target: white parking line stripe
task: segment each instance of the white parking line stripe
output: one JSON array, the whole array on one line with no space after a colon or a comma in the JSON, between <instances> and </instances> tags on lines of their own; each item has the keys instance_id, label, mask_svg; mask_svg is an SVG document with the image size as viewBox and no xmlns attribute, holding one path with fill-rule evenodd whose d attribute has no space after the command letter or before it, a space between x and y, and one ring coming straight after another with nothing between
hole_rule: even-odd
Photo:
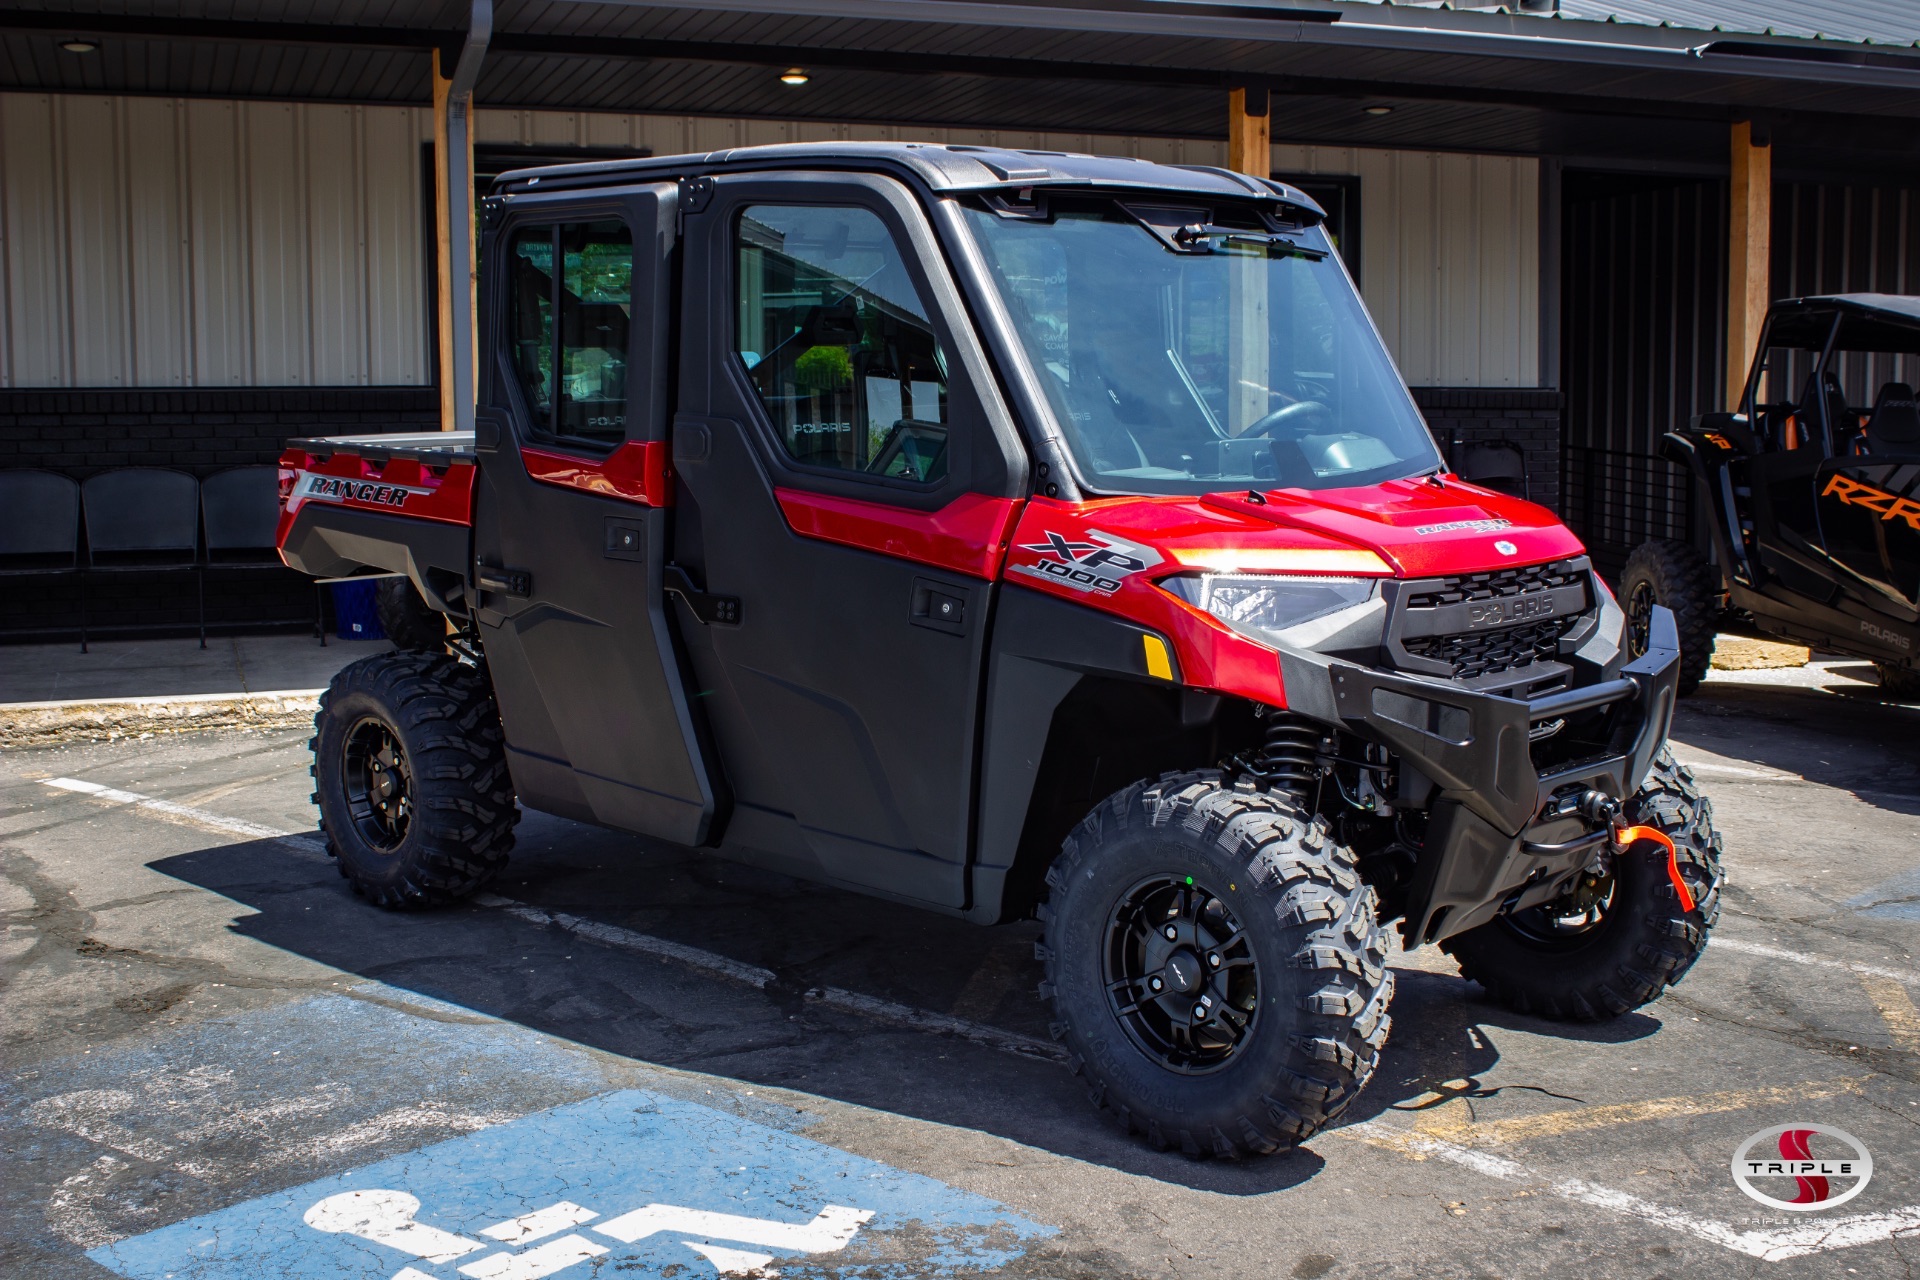
<instances>
[{"instance_id":1,"label":"white parking line stripe","mask_svg":"<svg viewBox=\"0 0 1920 1280\"><path fill-rule=\"evenodd\" d=\"M1817 1220L1803 1225L1772 1230L1742 1231L1729 1224L1705 1219L1577 1178L1552 1181L1516 1161L1368 1121L1335 1131L1415 1156L1443 1159L1504 1182L1546 1182L1554 1195L1660 1225L1763 1261L1779 1261L1832 1249L1877 1242L1920 1227L1920 1206L1910 1206L1886 1213Z\"/></svg>"},{"instance_id":2,"label":"white parking line stripe","mask_svg":"<svg viewBox=\"0 0 1920 1280\"><path fill-rule=\"evenodd\" d=\"M476 894L471 900L474 905L498 910L529 923L560 928L593 942L662 959L762 990L778 980L774 971L665 939L490 894ZM805 1000L911 1029L951 1035L1025 1058L1067 1062L1067 1053L1056 1044L971 1021L825 985L802 992ZM319 842L316 834L288 832L135 793L75 779L45 779L43 784L104 802L142 809L221 833L294 842L310 852Z\"/></svg>"},{"instance_id":3,"label":"white parking line stripe","mask_svg":"<svg viewBox=\"0 0 1920 1280\"><path fill-rule=\"evenodd\" d=\"M1799 964L1883 978L1920 987L1920 973L1864 963L1829 959L1764 944L1727 937L1716 931L1710 937L1707 949L1740 953L1787 961Z\"/></svg>"},{"instance_id":4,"label":"white parking line stripe","mask_svg":"<svg viewBox=\"0 0 1920 1280\"><path fill-rule=\"evenodd\" d=\"M99 784L68 778L43 779L43 784L57 789L82 794L103 802L137 807L180 819L202 827L251 838L284 838L292 834L241 819L237 819L139 794L106 787Z\"/></svg>"}]
</instances>

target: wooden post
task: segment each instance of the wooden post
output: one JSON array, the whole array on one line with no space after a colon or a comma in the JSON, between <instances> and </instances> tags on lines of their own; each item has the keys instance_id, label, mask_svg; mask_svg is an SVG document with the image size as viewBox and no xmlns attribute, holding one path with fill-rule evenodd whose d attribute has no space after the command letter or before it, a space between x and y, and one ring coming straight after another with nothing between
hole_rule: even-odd
<instances>
[{"instance_id":1,"label":"wooden post","mask_svg":"<svg viewBox=\"0 0 1920 1280\"><path fill-rule=\"evenodd\" d=\"M1756 141L1752 122L1741 121L1732 125L1730 165L1729 285L1727 316L1726 365L1727 410L1737 412L1770 300L1771 152L1764 135Z\"/></svg>"},{"instance_id":2,"label":"wooden post","mask_svg":"<svg viewBox=\"0 0 1920 1280\"><path fill-rule=\"evenodd\" d=\"M436 262L439 306L437 320L441 430L470 429L472 381L478 362L477 302L477 245L474 233L473 150L470 97L455 98L452 79L442 74L442 53L436 48L432 55L434 127ZM456 335L464 331L466 352L455 351ZM457 306L459 289L465 291L464 307Z\"/></svg>"},{"instance_id":3,"label":"wooden post","mask_svg":"<svg viewBox=\"0 0 1920 1280\"><path fill-rule=\"evenodd\" d=\"M451 80L443 73L441 52L437 48L432 51L434 210L437 291L436 341L441 430L454 430L456 423L454 407L452 300L453 277L449 236L452 214L449 207L448 156L448 113Z\"/></svg>"},{"instance_id":4,"label":"wooden post","mask_svg":"<svg viewBox=\"0 0 1920 1280\"><path fill-rule=\"evenodd\" d=\"M1270 177L1272 172L1270 134L1269 95L1266 88L1238 88L1230 89L1228 154L1227 167L1235 171L1264 178Z\"/></svg>"}]
</instances>

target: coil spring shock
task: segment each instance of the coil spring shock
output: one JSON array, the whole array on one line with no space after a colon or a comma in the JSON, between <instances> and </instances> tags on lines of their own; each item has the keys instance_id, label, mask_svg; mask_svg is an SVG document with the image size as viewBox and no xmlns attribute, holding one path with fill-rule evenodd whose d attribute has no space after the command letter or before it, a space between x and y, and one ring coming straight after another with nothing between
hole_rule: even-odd
<instances>
[{"instance_id":1,"label":"coil spring shock","mask_svg":"<svg viewBox=\"0 0 1920 1280\"><path fill-rule=\"evenodd\" d=\"M1304 804L1311 802L1322 772L1316 762L1323 731L1317 724L1297 714L1273 709L1265 714L1263 739L1259 747L1238 757L1236 761L1242 773L1268 788L1279 787L1291 793Z\"/></svg>"}]
</instances>

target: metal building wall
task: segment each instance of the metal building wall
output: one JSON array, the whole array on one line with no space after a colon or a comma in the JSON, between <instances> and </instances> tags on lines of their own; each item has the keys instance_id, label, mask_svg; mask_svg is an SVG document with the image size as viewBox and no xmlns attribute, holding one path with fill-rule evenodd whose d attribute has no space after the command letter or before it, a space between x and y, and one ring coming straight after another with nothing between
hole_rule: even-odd
<instances>
[{"instance_id":1,"label":"metal building wall","mask_svg":"<svg viewBox=\"0 0 1920 1280\"><path fill-rule=\"evenodd\" d=\"M352 386L422 384L430 380L422 250L419 144L430 135L430 113L408 108L0 93L0 387Z\"/></svg>"},{"instance_id":2,"label":"metal building wall","mask_svg":"<svg viewBox=\"0 0 1920 1280\"><path fill-rule=\"evenodd\" d=\"M421 149L431 136L431 115L423 109L0 93L0 387L411 386L432 380ZM1538 384L1538 162L1524 158L1278 146L1273 149L1275 170L1359 175L1365 294L1409 382L1419 386L1529 387ZM535 146L624 146L665 154L788 141L888 139L1130 154L1169 163L1222 164L1225 146L1215 141L730 119L481 109L475 116L478 142Z\"/></svg>"},{"instance_id":3,"label":"metal building wall","mask_svg":"<svg viewBox=\"0 0 1920 1280\"><path fill-rule=\"evenodd\" d=\"M1540 167L1537 158L1276 145L1273 160L1277 172L1355 175L1360 178L1361 286L1368 304L1408 382L1414 386L1533 387L1540 385L1539 355Z\"/></svg>"}]
</instances>

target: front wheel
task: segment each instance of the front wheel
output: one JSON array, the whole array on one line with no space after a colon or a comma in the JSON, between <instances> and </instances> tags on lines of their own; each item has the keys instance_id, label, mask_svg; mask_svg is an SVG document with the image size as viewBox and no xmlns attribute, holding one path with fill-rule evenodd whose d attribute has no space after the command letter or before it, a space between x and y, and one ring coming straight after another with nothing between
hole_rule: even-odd
<instances>
[{"instance_id":1,"label":"front wheel","mask_svg":"<svg viewBox=\"0 0 1920 1280\"><path fill-rule=\"evenodd\" d=\"M1441 948L1455 958L1463 975L1481 985L1493 1000L1515 1011L1556 1020L1594 1021L1618 1016L1653 1000L1686 974L1704 949L1720 906L1722 843L1713 825L1710 800L1703 796L1689 771L1663 747L1644 786L1625 805L1629 824L1656 826L1672 840L1680 873L1694 899L1694 910L1683 911L1662 856L1617 854L1608 877L1586 877L1564 898L1499 918L1442 942Z\"/></svg>"},{"instance_id":2,"label":"front wheel","mask_svg":"<svg viewBox=\"0 0 1920 1280\"><path fill-rule=\"evenodd\" d=\"M1920 670L1891 663L1875 661L1875 665L1883 694L1894 700L1904 702L1920 702Z\"/></svg>"},{"instance_id":3,"label":"front wheel","mask_svg":"<svg viewBox=\"0 0 1920 1280\"><path fill-rule=\"evenodd\" d=\"M1635 658L1646 652L1654 606L1664 606L1673 612L1680 648L1678 693L1684 697L1698 688L1710 667L1720 612L1717 601L1719 586L1714 566L1695 547L1679 541L1657 539L1644 542L1630 554L1620 577L1620 602L1627 615L1629 648Z\"/></svg>"},{"instance_id":4,"label":"front wheel","mask_svg":"<svg viewBox=\"0 0 1920 1280\"><path fill-rule=\"evenodd\" d=\"M1301 1142L1342 1113L1371 1075L1390 1026L1386 1011L1393 987L1373 892L1359 877L1354 856L1286 796L1229 784L1218 771L1199 771L1135 784L1104 801L1072 832L1046 878L1043 994L1057 1011L1054 1034L1066 1044L1095 1101L1158 1148L1222 1157L1279 1151Z\"/></svg>"},{"instance_id":5,"label":"front wheel","mask_svg":"<svg viewBox=\"0 0 1920 1280\"><path fill-rule=\"evenodd\" d=\"M322 696L311 743L316 803L327 850L357 893L388 909L416 909L448 903L477 890L506 864L519 817L497 712L484 672L441 654L394 653L363 659L342 669Z\"/></svg>"}]
</instances>

